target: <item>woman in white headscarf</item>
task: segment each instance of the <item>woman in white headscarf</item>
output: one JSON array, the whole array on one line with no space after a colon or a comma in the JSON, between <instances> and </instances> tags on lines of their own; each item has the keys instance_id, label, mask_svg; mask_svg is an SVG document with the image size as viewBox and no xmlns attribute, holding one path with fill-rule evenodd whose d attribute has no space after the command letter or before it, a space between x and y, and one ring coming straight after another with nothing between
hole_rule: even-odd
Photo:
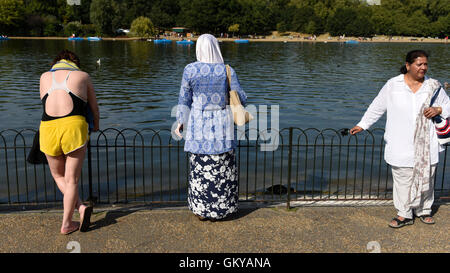
<instances>
[{"instance_id":1,"label":"woman in white headscarf","mask_svg":"<svg viewBox=\"0 0 450 273\"><path fill-rule=\"evenodd\" d=\"M237 90L242 104L246 104L246 94L242 89L234 70L230 66L231 86L227 83L227 70L225 66L217 39L208 33L198 37L196 48L197 62L191 63L185 67L182 79L178 103L177 117L178 125L174 133L182 138L181 130L183 130L185 141L184 151L188 152L190 165L189 176L188 205L192 212L201 220L215 220L222 219L237 211L238 205L238 180L234 149L236 145L234 134L233 118L229 109L229 99L228 90Z\"/></svg>"}]
</instances>

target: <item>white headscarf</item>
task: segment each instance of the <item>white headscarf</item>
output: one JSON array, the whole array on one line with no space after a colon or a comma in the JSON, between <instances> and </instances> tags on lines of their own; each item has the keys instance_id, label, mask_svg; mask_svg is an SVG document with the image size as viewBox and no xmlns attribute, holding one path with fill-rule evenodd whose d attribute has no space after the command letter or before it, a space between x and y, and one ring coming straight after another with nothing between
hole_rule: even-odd
<instances>
[{"instance_id":1,"label":"white headscarf","mask_svg":"<svg viewBox=\"0 0 450 273\"><path fill-rule=\"evenodd\" d=\"M197 59L199 62L210 63L224 63L221 53L219 45L217 40L213 35L209 34L202 34L198 39L196 45L196 53Z\"/></svg>"}]
</instances>

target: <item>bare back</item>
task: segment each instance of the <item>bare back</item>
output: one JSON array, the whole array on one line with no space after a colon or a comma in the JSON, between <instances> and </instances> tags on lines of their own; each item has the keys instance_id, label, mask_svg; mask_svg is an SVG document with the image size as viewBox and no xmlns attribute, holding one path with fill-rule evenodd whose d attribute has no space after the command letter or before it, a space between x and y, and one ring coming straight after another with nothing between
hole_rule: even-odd
<instances>
[{"instance_id":1,"label":"bare back","mask_svg":"<svg viewBox=\"0 0 450 273\"><path fill-rule=\"evenodd\" d=\"M46 72L42 74L40 81L40 96L41 101L47 93L52 88L53 76L57 84L62 84L66 81L67 88L76 96L86 102L89 96L89 85L92 85L88 74L81 71L57 70L52 76L52 72ZM45 110L48 115L56 117L59 117L67 115L71 112L74 106L72 99L68 93L68 92L62 89L56 89L48 95L45 106Z\"/></svg>"}]
</instances>

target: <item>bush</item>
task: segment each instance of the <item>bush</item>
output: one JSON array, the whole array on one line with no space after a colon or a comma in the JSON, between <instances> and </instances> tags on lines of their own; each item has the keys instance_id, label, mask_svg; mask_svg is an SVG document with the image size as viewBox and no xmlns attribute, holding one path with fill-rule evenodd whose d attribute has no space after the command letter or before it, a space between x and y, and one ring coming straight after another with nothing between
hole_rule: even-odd
<instances>
[{"instance_id":1,"label":"bush","mask_svg":"<svg viewBox=\"0 0 450 273\"><path fill-rule=\"evenodd\" d=\"M94 36L101 36L100 33L98 33L96 26L93 24L84 24L86 25L82 25L81 29L81 33L83 33L79 36L87 36L85 37Z\"/></svg>"},{"instance_id":2,"label":"bush","mask_svg":"<svg viewBox=\"0 0 450 273\"><path fill-rule=\"evenodd\" d=\"M277 23L276 28L277 26L277 30L279 33L283 33L287 31L288 31L287 24L284 22L279 22L281 23Z\"/></svg>"},{"instance_id":3,"label":"bush","mask_svg":"<svg viewBox=\"0 0 450 273\"><path fill-rule=\"evenodd\" d=\"M43 17L44 21L44 28L43 32L44 36L57 36L59 35L61 30L61 26L58 22L55 16L50 15Z\"/></svg>"},{"instance_id":4,"label":"bush","mask_svg":"<svg viewBox=\"0 0 450 273\"><path fill-rule=\"evenodd\" d=\"M153 24L149 18L141 16L137 18L132 22L130 31L131 35L139 37L145 37L147 38L151 36L154 36L156 32L154 27Z\"/></svg>"},{"instance_id":5,"label":"bush","mask_svg":"<svg viewBox=\"0 0 450 273\"><path fill-rule=\"evenodd\" d=\"M64 28L64 34L68 36L70 36L73 34L77 35L75 36L80 36L81 33L82 35L82 25L81 23L77 21L72 21L74 22L69 22Z\"/></svg>"}]
</instances>

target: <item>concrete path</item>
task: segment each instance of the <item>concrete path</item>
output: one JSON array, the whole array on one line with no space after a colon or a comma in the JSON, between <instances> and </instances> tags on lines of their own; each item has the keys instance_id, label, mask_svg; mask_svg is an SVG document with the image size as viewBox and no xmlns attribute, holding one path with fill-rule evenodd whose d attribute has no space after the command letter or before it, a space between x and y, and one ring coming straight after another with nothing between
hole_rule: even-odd
<instances>
[{"instance_id":1,"label":"concrete path","mask_svg":"<svg viewBox=\"0 0 450 273\"><path fill-rule=\"evenodd\" d=\"M209 222L200 222L186 207L157 209L115 208L95 208L90 231L83 233L77 232L66 236L58 234L63 213L59 210L48 211L9 213L0 213L0 252L52 252L67 253L78 249L81 253L94 252L148 252L177 253L181 252L212 253L259 253L263 252L278 253L288 252L292 253L315 252L354 252L367 253L372 251L389 252L450 252L450 204L436 206L435 225L427 225L416 219L415 224L398 229L389 228L388 223L395 214L394 206L344 207L298 207L288 211L283 207L268 208L252 206L242 206L237 216L227 221Z\"/></svg>"}]
</instances>

